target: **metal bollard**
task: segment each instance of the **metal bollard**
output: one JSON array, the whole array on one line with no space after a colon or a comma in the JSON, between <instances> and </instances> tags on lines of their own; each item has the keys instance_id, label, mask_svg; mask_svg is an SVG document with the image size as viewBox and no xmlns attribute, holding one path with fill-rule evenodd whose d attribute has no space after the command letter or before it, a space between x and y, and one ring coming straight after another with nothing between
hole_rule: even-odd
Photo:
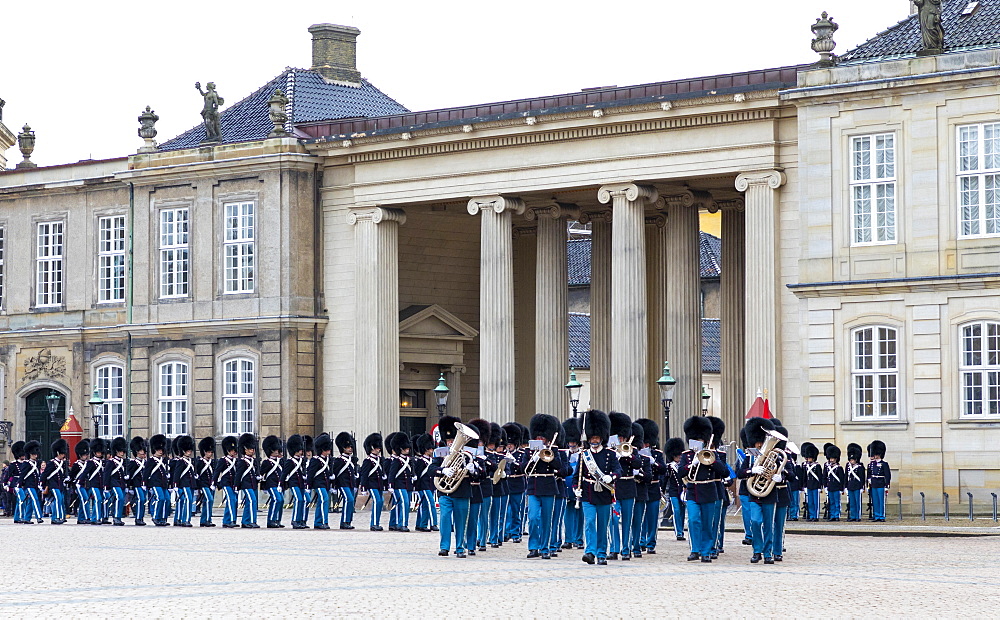
<instances>
[{"instance_id":1,"label":"metal bollard","mask_svg":"<svg viewBox=\"0 0 1000 620\"><path fill-rule=\"evenodd\" d=\"M946 521L950 521L949 493L945 492L943 493L944 501L944 517Z\"/></svg>"},{"instance_id":2,"label":"metal bollard","mask_svg":"<svg viewBox=\"0 0 1000 620\"><path fill-rule=\"evenodd\" d=\"M898 517L901 522L903 520L902 509L902 497L901 492L897 491L898 505Z\"/></svg>"},{"instance_id":3,"label":"metal bollard","mask_svg":"<svg viewBox=\"0 0 1000 620\"><path fill-rule=\"evenodd\" d=\"M994 522L998 522L998 498L997 493L991 493L993 506L993 518Z\"/></svg>"},{"instance_id":4,"label":"metal bollard","mask_svg":"<svg viewBox=\"0 0 1000 620\"><path fill-rule=\"evenodd\" d=\"M923 521L926 521L925 497L925 492L920 492L921 502L921 517Z\"/></svg>"},{"instance_id":5,"label":"metal bollard","mask_svg":"<svg viewBox=\"0 0 1000 620\"><path fill-rule=\"evenodd\" d=\"M975 520L974 516L973 495L971 492L967 492L968 499L969 517L970 522Z\"/></svg>"}]
</instances>

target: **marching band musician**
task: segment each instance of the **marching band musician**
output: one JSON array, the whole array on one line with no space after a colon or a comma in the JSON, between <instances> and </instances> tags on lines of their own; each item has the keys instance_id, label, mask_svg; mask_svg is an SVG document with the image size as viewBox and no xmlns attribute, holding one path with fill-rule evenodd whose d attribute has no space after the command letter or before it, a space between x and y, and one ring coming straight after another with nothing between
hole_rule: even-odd
<instances>
[{"instance_id":1,"label":"marching band musician","mask_svg":"<svg viewBox=\"0 0 1000 620\"><path fill-rule=\"evenodd\" d=\"M506 475L510 460L505 453L506 447L506 439L504 431L498 423L490 422L490 437L486 447L488 457L493 465L495 476L497 470L503 470L504 474L499 481L493 484L493 489L490 509L487 521L487 540L491 548L498 548L502 545L509 491Z\"/></svg>"},{"instance_id":2,"label":"marching band musician","mask_svg":"<svg viewBox=\"0 0 1000 620\"><path fill-rule=\"evenodd\" d=\"M823 467L815 461L819 454L819 449L812 442L804 442L801 447L801 454L804 460L802 467L803 485L806 491L807 521L814 522L819 521L820 499L820 491L824 485Z\"/></svg>"},{"instance_id":3,"label":"marching band musician","mask_svg":"<svg viewBox=\"0 0 1000 620\"><path fill-rule=\"evenodd\" d=\"M484 540L480 533L482 529L482 514L485 509L488 515L489 506L488 502L492 499L492 482L490 477L495 470L485 457L484 450L479 447L484 446L490 431L489 422L480 418L469 421L469 425L479 435L480 439L471 439L467 442L465 447L475 453L474 458L477 468L477 473L466 477L471 479L471 489L470 506L467 527L467 552L469 556L475 556L478 551L485 551Z\"/></svg>"},{"instance_id":4,"label":"marching band musician","mask_svg":"<svg viewBox=\"0 0 1000 620\"><path fill-rule=\"evenodd\" d=\"M725 514L730 502L727 488L731 487L733 476L727 462L727 452L720 447L726 427L725 422L720 418L713 416L706 416L712 425L712 433L713 439L710 448L715 451L716 462L721 461L726 467L728 473L717 483L718 497L715 512L716 517L713 526L713 534L712 559L717 559L720 553L724 552Z\"/></svg>"},{"instance_id":5,"label":"marching band musician","mask_svg":"<svg viewBox=\"0 0 1000 620\"><path fill-rule=\"evenodd\" d=\"M591 410L583 414L584 432L587 438L587 443L577 462L575 479L579 481L575 492L581 501L581 508L584 515L585 551L581 559L588 564L607 565L611 508L615 480L622 475L621 463L615 452L606 448L611 432L611 421L608 415L598 410Z\"/></svg>"},{"instance_id":6,"label":"marching band musician","mask_svg":"<svg viewBox=\"0 0 1000 620\"><path fill-rule=\"evenodd\" d=\"M746 508L750 502L750 495L747 489L747 481L737 477L738 481L738 495L741 505L741 514L743 523L744 537L741 544L748 546L752 545L751 524L749 510ZM746 458L746 450L751 447L747 439L745 428L741 428L739 434L741 449L737 453L738 459L737 470L743 466L743 462Z\"/></svg>"},{"instance_id":7,"label":"marching band musician","mask_svg":"<svg viewBox=\"0 0 1000 620\"><path fill-rule=\"evenodd\" d=\"M471 476L477 475L480 471L474 459L469 459L467 466L468 473L451 493L443 493L439 495L440 509L440 543L439 556L449 556L453 531L455 538L455 557L466 558L467 533L469 518L469 503L472 493ZM461 422L458 417L445 415L438 420L438 429L445 446L438 451L432 461L430 476L451 478L456 473L453 468L443 466L444 461L458 433L457 424Z\"/></svg>"},{"instance_id":8,"label":"marching band musician","mask_svg":"<svg viewBox=\"0 0 1000 620\"><path fill-rule=\"evenodd\" d=\"M688 561L700 560L705 563L710 563L714 541L714 526L719 487L716 483L728 474L728 468L716 459L712 459L711 464L702 463L698 457L702 449L714 454L708 447L711 443L712 423L703 416L694 416L686 420L683 427L688 444L688 448L681 456L678 466L679 475L685 483L688 526L691 538L691 552L688 557Z\"/></svg>"},{"instance_id":9,"label":"marching band musician","mask_svg":"<svg viewBox=\"0 0 1000 620\"><path fill-rule=\"evenodd\" d=\"M51 494L52 498L51 511L51 524L63 524L66 520L66 506L65 501L66 481L69 475L67 466L68 442L61 438L54 441L50 448L53 458L46 463L43 481L43 487L46 494Z\"/></svg>"},{"instance_id":10,"label":"marching band musician","mask_svg":"<svg viewBox=\"0 0 1000 620\"><path fill-rule=\"evenodd\" d=\"M630 454L618 457L621 474L615 481L614 499L620 515L620 526L612 526L611 539L611 549L607 559L617 560L620 552L622 560L627 561L631 559L633 521L637 490L634 472L642 468L642 461L637 449L633 449ZM627 414L613 411L608 413L610 424L610 436L617 436L619 446L633 440L632 420Z\"/></svg>"},{"instance_id":11,"label":"marching band musician","mask_svg":"<svg viewBox=\"0 0 1000 620\"><path fill-rule=\"evenodd\" d=\"M313 439L314 454L308 463L306 478L306 487L312 490L312 500L315 505L313 528L320 530L329 530L329 513L330 503L329 491L330 479L330 458L333 448L333 442L327 433L323 433Z\"/></svg>"},{"instance_id":12,"label":"marching band musician","mask_svg":"<svg viewBox=\"0 0 1000 620\"><path fill-rule=\"evenodd\" d=\"M638 457L641 466L632 472L635 478L636 488L636 495L633 513L631 537L631 557L641 558L644 551L642 544L642 530L645 517L645 511L647 503L649 481L652 477L651 468L651 460L644 452L644 429L639 423L632 422L633 454ZM630 550L626 546L623 551Z\"/></svg>"},{"instance_id":13,"label":"marching band musician","mask_svg":"<svg viewBox=\"0 0 1000 620\"><path fill-rule=\"evenodd\" d=\"M786 453L786 459L783 471L783 480L775 484L776 498L776 505L773 529L772 557L777 562L783 561L785 523L792 498L790 491L792 483L798 479L798 469L794 463L795 453L788 449L787 440L782 440L777 442L775 449L782 450ZM777 424L775 431L788 438L788 430Z\"/></svg>"},{"instance_id":14,"label":"marching band musician","mask_svg":"<svg viewBox=\"0 0 1000 620\"><path fill-rule=\"evenodd\" d=\"M418 436L414 444L416 456L413 460L415 480L414 485L414 492L419 496L419 503L417 511L416 531L425 532L437 531L437 511L435 505L433 478L430 474L430 467L435 446L433 438L430 434L425 433Z\"/></svg>"},{"instance_id":15,"label":"marching band musician","mask_svg":"<svg viewBox=\"0 0 1000 620\"><path fill-rule=\"evenodd\" d=\"M372 506L372 512L370 526L370 531L383 531L380 522L383 505L383 492L388 489L388 478L385 472L381 455L383 444L383 436L379 433L372 433L365 439L363 446L367 455L360 467L359 478L361 493L369 495Z\"/></svg>"},{"instance_id":16,"label":"marching band musician","mask_svg":"<svg viewBox=\"0 0 1000 620\"><path fill-rule=\"evenodd\" d=\"M552 460L547 462L540 457L541 447L548 449L554 441L556 435L562 428L558 420L554 416L539 413L532 417L529 424L529 436L538 442L539 449L523 452L520 463L527 476L526 483L526 494L528 499L529 541L527 559L535 558L550 559L549 547L553 534L552 530L553 526L554 504L557 493L557 476L569 476L568 465L564 464L558 452L552 447Z\"/></svg>"},{"instance_id":17,"label":"marching band musician","mask_svg":"<svg viewBox=\"0 0 1000 620\"><path fill-rule=\"evenodd\" d=\"M208 435L199 441L198 448L200 456L195 462L195 466L198 491L202 500L202 506L199 527L216 527L212 520L215 497L215 457L216 443L214 437Z\"/></svg>"},{"instance_id":18,"label":"marching band musician","mask_svg":"<svg viewBox=\"0 0 1000 620\"><path fill-rule=\"evenodd\" d=\"M554 496L552 525L548 548L550 558L555 558L561 550L563 539L563 520L565 512L567 497L566 476L556 475L556 495ZM563 462L568 465L568 444L564 433L560 430L554 443Z\"/></svg>"},{"instance_id":19,"label":"marching band musician","mask_svg":"<svg viewBox=\"0 0 1000 620\"><path fill-rule=\"evenodd\" d=\"M21 461L17 486L19 492L23 495L21 517L23 524L33 524L35 519L38 523L42 523L40 491L42 479L38 460L40 456L40 442L31 440L25 443L23 450L25 459Z\"/></svg>"},{"instance_id":20,"label":"marching band musician","mask_svg":"<svg viewBox=\"0 0 1000 620\"><path fill-rule=\"evenodd\" d=\"M751 495L750 501L743 509L750 511L751 532L753 547L753 553L750 562L756 564L763 558L765 564L774 564L774 542L773 533L777 495L777 488L772 488L768 494L762 497ZM750 445L747 455L737 473L739 478L746 479L766 473L760 462L763 455L760 450L767 437L767 431L774 431L774 425L767 419L755 417L748 420L745 426L747 440ZM775 486L784 480L784 474L779 472L772 475Z\"/></svg>"},{"instance_id":21,"label":"marching band musician","mask_svg":"<svg viewBox=\"0 0 1000 620\"><path fill-rule=\"evenodd\" d=\"M104 474L104 486L108 490L111 499L110 512L115 526L125 526L123 521L127 484L125 462L128 445L124 437L115 437L111 443L110 454Z\"/></svg>"},{"instance_id":22,"label":"marching band musician","mask_svg":"<svg viewBox=\"0 0 1000 620\"><path fill-rule=\"evenodd\" d=\"M508 509L507 514L503 516L504 528L503 542L511 541L515 543L521 543L524 524L522 517L524 513L524 494L526 486L526 480L524 471L520 464L526 448L521 446L527 442L522 433L522 425L512 422L504 425L503 429L507 436L507 454L514 459L509 461L507 482L508 490Z\"/></svg>"},{"instance_id":23,"label":"marching band musician","mask_svg":"<svg viewBox=\"0 0 1000 620\"><path fill-rule=\"evenodd\" d=\"M640 552L654 554L657 541L657 532L659 524L660 503L663 495L663 481L668 469L664 454L659 448L659 428L656 422L645 418L641 418L635 422L643 428L643 449L639 451L648 461L650 478L643 484L646 488L646 499L640 531ZM683 535L683 519L680 531Z\"/></svg>"},{"instance_id":24,"label":"marching band musician","mask_svg":"<svg viewBox=\"0 0 1000 620\"><path fill-rule=\"evenodd\" d=\"M233 528L237 527L236 521L239 502L236 490L236 463L238 459L237 450L237 439L232 436L224 436L221 442L222 449L224 456L216 461L215 487L223 493L223 528Z\"/></svg>"},{"instance_id":25,"label":"marching band musician","mask_svg":"<svg viewBox=\"0 0 1000 620\"><path fill-rule=\"evenodd\" d=\"M149 440L150 456L144 463L143 478L146 483L148 493L152 494L150 508L151 518L155 526L163 527L169 525L167 521L167 513L169 501L168 487L169 483L169 474L165 454L167 443L167 438L163 434L152 435Z\"/></svg>"},{"instance_id":26,"label":"marching band musician","mask_svg":"<svg viewBox=\"0 0 1000 620\"><path fill-rule=\"evenodd\" d=\"M411 496L414 489L413 484L413 468L410 460L411 442L409 437L404 433L391 433L388 440L392 457L388 459L387 468L387 475L393 498L393 506L391 511L389 531L409 532L409 516Z\"/></svg>"},{"instance_id":27,"label":"marching band musician","mask_svg":"<svg viewBox=\"0 0 1000 620\"><path fill-rule=\"evenodd\" d=\"M563 549L579 548L583 548L583 513L581 505L581 500L574 491L577 485L577 466L580 456L582 430L581 430L578 418L570 418L562 422L563 432L568 446L564 456L573 473L565 479L565 486L569 492L567 498L564 519L564 540Z\"/></svg>"},{"instance_id":28,"label":"marching band musician","mask_svg":"<svg viewBox=\"0 0 1000 620\"><path fill-rule=\"evenodd\" d=\"M679 473L679 464L681 456L685 449L684 441L679 438L669 438L665 444L664 455L667 465L665 490L671 505L672 511L674 528L677 542L686 540L684 533L684 527L686 511L686 502L682 496L685 489L683 480Z\"/></svg>"},{"instance_id":29,"label":"marching band musician","mask_svg":"<svg viewBox=\"0 0 1000 620\"><path fill-rule=\"evenodd\" d=\"M269 435L261 442L264 459L261 463L260 468L261 488L269 494L269 500L266 527L272 529L283 528L282 522L284 503L282 481L282 462L283 446L280 438L274 435Z\"/></svg>"},{"instance_id":30,"label":"marching band musician","mask_svg":"<svg viewBox=\"0 0 1000 620\"><path fill-rule=\"evenodd\" d=\"M840 448L835 445L831 444L825 447L825 456L827 460L825 467L825 487L828 497L829 514L828 521L840 521L841 501L841 493L846 489L846 473L840 462L842 453Z\"/></svg>"},{"instance_id":31,"label":"marching band musician","mask_svg":"<svg viewBox=\"0 0 1000 620\"><path fill-rule=\"evenodd\" d=\"M786 513L788 521L798 521L800 509L801 492L803 488L803 469L801 465L797 463L798 454L786 449L788 457L792 464L792 470L795 476L787 481L787 487L789 494L789 502L788 509Z\"/></svg>"},{"instance_id":32,"label":"marching band musician","mask_svg":"<svg viewBox=\"0 0 1000 620\"><path fill-rule=\"evenodd\" d=\"M861 522L861 508L862 492L865 487L866 473L864 465L860 463L862 456L862 449L860 445L855 443L850 443L847 448L848 463L846 467L848 502L848 522Z\"/></svg>"},{"instance_id":33,"label":"marching band musician","mask_svg":"<svg viewBox=\"0 0 1000 620\"><path fill-rule=\"evenodd\" d=\"M878 522L885 522L885 503L891 481L891 469L888 463L884 461L886 453L886 444L879 440L874 440L869 447L869 455L871 461L868 467L867 481L871 496L872 512L872 520Z\"/></svg>"},{"instance_id":34,"label":"marching band musician","mask_svg":"<svg viewBox=\"0 0 1000 620\"><path fill-rule=\"evenodd\" d=\"M178 527L193 527L190 522L194 504L194 493L197 483L197 478L192 460L194 447L194 439L188 435L182 435L175 438L173 444L177 457L170 462L170 479L171 485L176 491L176 507L173 526Z\"/></svg>"},{"instance_id":35,"label":"marching band musician","mask_svg":"<svg viewBox=\"0 0 1000 620\"><path fill-rule=\"evenodd\" d=\"M346 432L340 432L335 439L335 444L338 450L339 454L332 464L333 471L332 476L334 487L338 489L341 506L341 516L340 529L349 530L355 528L352 524L356 500L357 472L355 465L355 444L353 436Z\"/></svg>"}]
</instances>

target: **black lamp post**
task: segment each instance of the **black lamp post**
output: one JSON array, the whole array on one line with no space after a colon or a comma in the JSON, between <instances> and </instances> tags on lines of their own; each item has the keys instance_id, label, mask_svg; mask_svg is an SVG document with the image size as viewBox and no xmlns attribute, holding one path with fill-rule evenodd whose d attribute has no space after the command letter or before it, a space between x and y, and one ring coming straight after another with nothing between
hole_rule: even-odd
<instances>
[{"instance_id":1,"label":"black lamp post","mask_svg":"<svg viewBox=\"0 0 1000 620\"><path fill-rule=\"evenodd\" d=\"M580 397L580 393L583 386L577 379L575 373L575 369L571 369L569 380L565 387L569 395L569 399L572 409L574 418L578 417L578 408Z\"/></svg>"},{"instance_id":2,"label":"black lamp post","mask_svg":"<svg viewBox=\"0 0 1000 620\"><path fill-rule=\"evenodd\" d=\"M45 398L46 405L50 416L50 423L55 423L55 415L58 410L61 396L58 392L52 390Z\"/></svg>"},{"instance_id":3,"label":"black lamp post","mask_svg":"<svg viewBox=\"0 0 1000 620\"><path fill-rule=\"evenodd\" d=\"M671 376L668 362L665 362L662 376L656 382L659 388L661 400L663 408L665 420L666 435L669 439L671 433L670 420L670 410L677 381Z\"/></svg>"},{"instance_id":4,"label":"black lamp post","mask_svg":"<svg viewBox=\"0 0 1000 620\"><path fill-rule=\"evenodd\" d=\"M439 417L443 416L445 412L450 391L448 387L445 385L445 381L442 372L439 377L439 385L434 389Z\"/></svg>"},{"instance_id":5,"label":"black lamp post","mask_svg":"<svg viewBox=\"0 0 1000 620\"><path fill-rule=\"evenodd\" d=\"M702 415L707 416L709 409L709 404L711 397L707 389L707 386L703 386L703 390L701 395L702 405Z\"/></svg>"},{"instance_id":6,"label":"black lamp post","mask_svg":"<svg viewBox=\"0 0 1000 620\"><path fill-rule=\"evenodd\" d=\"M88 402L92 409L92 414L94 426L94 437L96 438L100 437L100 428L102 420L104 400L100 397L99 390L95 388L90 400Z\"/></svg>"}]
</instances>

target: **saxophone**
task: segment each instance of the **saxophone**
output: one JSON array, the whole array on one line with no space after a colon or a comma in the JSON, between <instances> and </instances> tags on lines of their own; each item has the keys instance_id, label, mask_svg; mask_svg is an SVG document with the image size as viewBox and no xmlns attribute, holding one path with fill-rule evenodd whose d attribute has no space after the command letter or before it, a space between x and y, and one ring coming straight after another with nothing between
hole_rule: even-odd
<instances>
[{"instance_id":1,"label":"saxophone","mask_svg":"<svg viewBox=\"0 0 1000 620\"><path fill-rule=\"evenodd\" d=\"M454 470L451 476L442 476L434 479L434 484L438 491L445 494L449 494L457 490L468 473L467 466L474 459L472 455L464 451L465 444L471 440L479 440L479 435L473 428L461 423L456 423L457 435L450 448L450 452L442 461L441 468L453 468Z\"/></svg>"},{"instance_id":2,"label":"saxophone","mask_svg":"<svg viewBox=\"0 0 1000 620\"><path fill-rule=\"evenodd\" d=\"M761 474L753 474L747 480L747 491L756 497L765 497L772 492L776 483L773 479L774 474L782 472L788 457L785 451L776 447L779 441L787 441L787 437L773 430L768 430L768 435L760 450L760 458L757 463L765 469Z\"/></svg>"}]
</instances>

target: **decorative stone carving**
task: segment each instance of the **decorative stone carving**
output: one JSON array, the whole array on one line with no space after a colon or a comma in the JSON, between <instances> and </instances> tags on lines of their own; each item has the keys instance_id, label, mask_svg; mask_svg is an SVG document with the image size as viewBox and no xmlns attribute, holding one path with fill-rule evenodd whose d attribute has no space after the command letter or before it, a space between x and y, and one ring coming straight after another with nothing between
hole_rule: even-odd
<instances>
[{"instance_id":1,"label":"decorative stone carving","mask_svg":"<svg viewBox=\"0 0 1000 620\"><path fill-rule=\"evenodd\" d=\"M66 374L66 361L64 357L52 354L51 349L45 348L40 351L36 356L27 358L24 363L24 373L21 380L23 385L44 376L55 379L60 378L65 378Z\"/></svg>"},{"instance_id":2,"label":"decorative stone carving","mask_svg":"<svg viewBox=\"0 0 1000 620\"><path fill-rule=\"evenodd\" d=\"M30 161L30 156L33 152L35 144L35 134L31 129L29 125L25 124L21 133L18 134L18 144L24 160L15 167L18 169L25 169L38 167L36 164Z\"/></svg>"},{"instance_id":3,"label":"decorative stone carving","mask_svg":"<svg viewBox=\"0 0 1000 620\"><path fill-rule=\"evenodd\" d=\"M268 101L270 119L273 125L273 129L268 138L286 137L288 134L285 130L285 125L289 119L286 110L289 100L280 89L276 89Z\"/></svg>"},{"instance_id":4,"label":"decorative stone carving","mask_svg":"<svg viewBox=\"0 0 1000 620\"><path fill-rule=\"evenodd\" d=\"M519 215L524 213L525 209L525 203L519 198L511 198L500 196L490 196L481 198L474 198L470 200L467 206L467 210L470 215L477 215L482 211L491 210L497 214L501 214L508 210Z\"/></svg>"},{"instance_id":5,"label":"decorative stone carving","mask_svg":"<svg viewBox=\"0 0 1000 620\"><path fill-rule=\"evenodd\" d=\"M222 141L220 116L219 109L224 103L224 99L216 92L216 86L214 82L209 82L206 86L207 90L203 92L199 81L195 83L196 88L203 98L203 107L201 114L204 122L205 132L205 137L202 141L202 144L217 143Z\"/></svg>"},{"instance_id":6,"label":"decorative stone carving","mask_svg":"<svg viewBox=\"0 0 1000 620\"><path fill-rule=\"evenodd\" d=\"M923 48L916 55L930 55L942 53L944 49L944 31L942 23L941 11L942 0L912 0L917 8Z\"/></svg>"},{"instance_id":7,"label":"decorative stone carving","mask_svg":"<svg viewBox=\"0 0 1000 620\"><path fill-rule=\"evenodd\" d=\"M144 139L144 145L139 149L139 153L145 153L157 151L157 144L155 140L157 133L155 126L160 117L147 105L144 112L138 118L140 125L138 132L138 136Z\"/></svg>"},{"instance_id":8,"label":"decorative stone carving","mask_svg":"<svg viewBox=\"0 0 1000 620\"><path fill-rule=\"evenodd\" d=\"M828 67L835 65L835 57L833 53L837 43L833 40L833 34L839 29L839 25L830 18L825 10L811 27L811 29L815 36L811 44L813 51L820 55L820 59L815 65L819 67Z\"/></svg>"}]
</instances>

